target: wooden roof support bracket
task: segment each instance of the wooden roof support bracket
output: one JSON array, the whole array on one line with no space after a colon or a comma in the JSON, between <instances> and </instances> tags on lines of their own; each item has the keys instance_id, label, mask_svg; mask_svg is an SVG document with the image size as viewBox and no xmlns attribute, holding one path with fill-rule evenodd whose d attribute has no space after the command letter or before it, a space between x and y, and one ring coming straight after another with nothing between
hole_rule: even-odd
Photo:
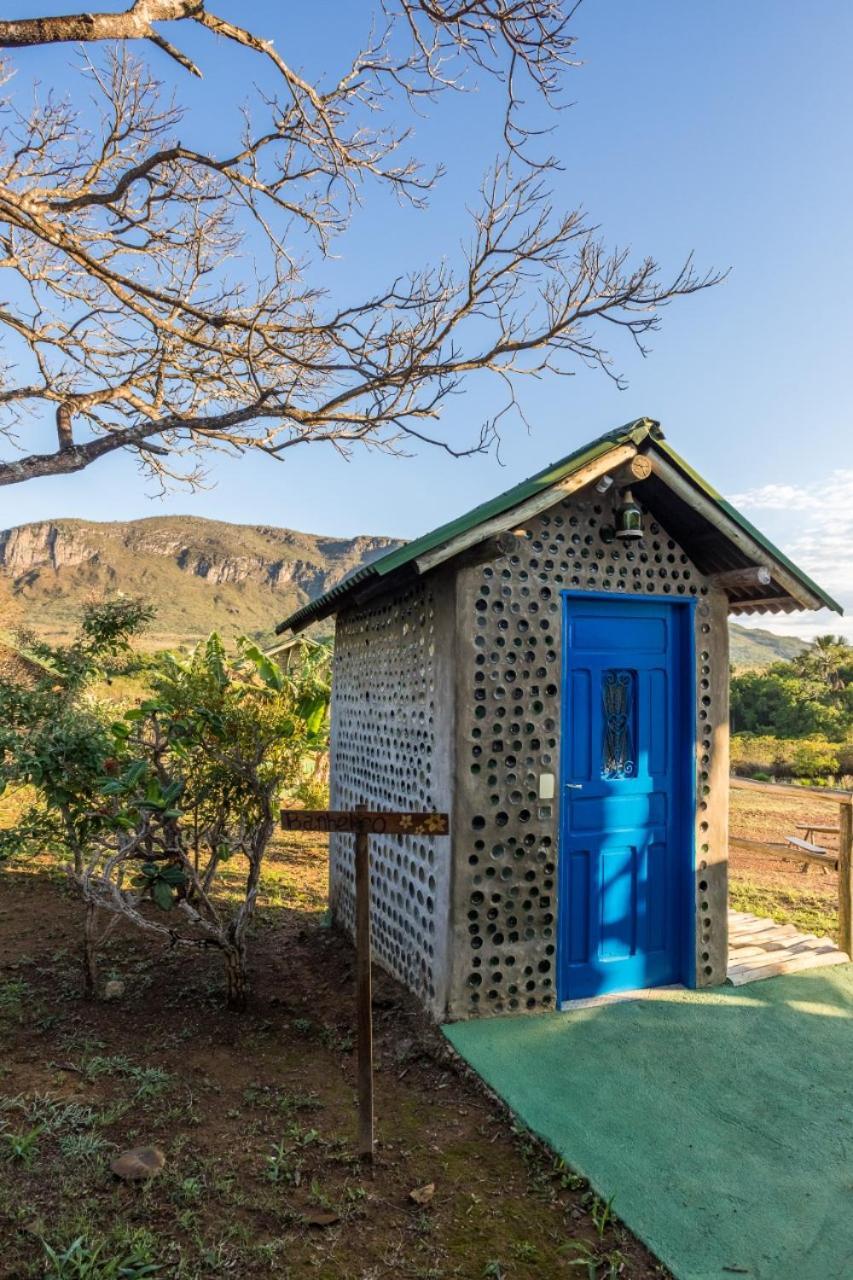
<instances>
[{"instance_id":1,"label":"wooden roof support bracket","mask_svg":"<svg viewBox=\"0 0 853 1280\"><path fill-rule=\"evenodd\" d=\"M691 483L672 465L656 452L650 452L654 472L672 491L742 552L759 565L768 559L768 552L712 501ZM807 590L780 562L773 560L771 567L772 578L804 609L819 609L824 607L824 602Z\"/></svg>"}]
</instances>

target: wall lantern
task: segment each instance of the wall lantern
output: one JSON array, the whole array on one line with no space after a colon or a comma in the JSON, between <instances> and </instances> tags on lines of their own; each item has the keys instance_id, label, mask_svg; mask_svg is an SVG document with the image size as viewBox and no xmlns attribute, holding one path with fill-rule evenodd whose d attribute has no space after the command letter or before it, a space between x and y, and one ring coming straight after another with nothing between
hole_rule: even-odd
<instances>
[{"instance_id":1,"label":"wall lantern","mask_svg":"<svg viewBox=\"0 0 853 1280\"><path fill-rule=\"evenodd\" d=\"M622 491L620 503L615 512L615 535L618 540L626 542L641 539L643 535L643 515L641 507L634 499L631 490L628 488Z\"/></svg>"}]
</instances>

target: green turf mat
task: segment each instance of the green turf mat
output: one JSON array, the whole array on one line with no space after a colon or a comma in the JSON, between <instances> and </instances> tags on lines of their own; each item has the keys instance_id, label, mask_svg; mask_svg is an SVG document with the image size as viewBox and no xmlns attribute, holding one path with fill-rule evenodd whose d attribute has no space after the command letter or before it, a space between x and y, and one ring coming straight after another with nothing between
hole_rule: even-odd
<instances>
[{"instance_id":1,"label":"green turf mat","mask_svg":"<svg viewBox=\"0 0 853 1280\"><path fill-rule=\"evenodd\" d=\"M530 1129L543 1138L606 1199L612 1197L614 1211L681 1280L729 1280L741 1274L756 1280L853 1280L853 965L843 965L710 992L661 991L646 999L541 1016L485 1019L445 1026L446 1037Z\"/></svg>"}]
</instances>

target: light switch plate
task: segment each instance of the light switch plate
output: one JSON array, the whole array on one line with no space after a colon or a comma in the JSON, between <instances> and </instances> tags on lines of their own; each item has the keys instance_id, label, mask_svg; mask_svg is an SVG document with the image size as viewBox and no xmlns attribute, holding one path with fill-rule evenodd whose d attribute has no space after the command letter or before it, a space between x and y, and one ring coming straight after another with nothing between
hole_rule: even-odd
<instances>
[{"instance_id":1,"label":"light switch plate","mask_svg":"<svg viewBox=\"0 0 853 1280\"><path fill-rule=\"evenodd\" d=\"M544 773L539 776L539 796L540 800L553 800L555 795L555 775L552 773Z\"/></svg>"}]
</instances>

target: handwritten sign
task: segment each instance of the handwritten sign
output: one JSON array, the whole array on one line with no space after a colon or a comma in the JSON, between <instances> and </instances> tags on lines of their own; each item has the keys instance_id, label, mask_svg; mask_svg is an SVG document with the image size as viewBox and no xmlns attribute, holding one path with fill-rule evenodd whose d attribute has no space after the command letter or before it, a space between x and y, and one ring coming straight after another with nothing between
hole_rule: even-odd
<instances>
[{"instance_id":1,"label":"handwritten sign","mask_svg":"<svg viewBox=\"0 0 853 1280\"><path fill-rule=\"evenodd\" d=\"M347 832L370 835L393 834L416 835L447 835L449 831L448 815L434 812L410 813L359 810L349 811L295 809L282 809L281 814L281 824L285 831L316 831L328 833Z\"/></svg>"}]
</instances>

